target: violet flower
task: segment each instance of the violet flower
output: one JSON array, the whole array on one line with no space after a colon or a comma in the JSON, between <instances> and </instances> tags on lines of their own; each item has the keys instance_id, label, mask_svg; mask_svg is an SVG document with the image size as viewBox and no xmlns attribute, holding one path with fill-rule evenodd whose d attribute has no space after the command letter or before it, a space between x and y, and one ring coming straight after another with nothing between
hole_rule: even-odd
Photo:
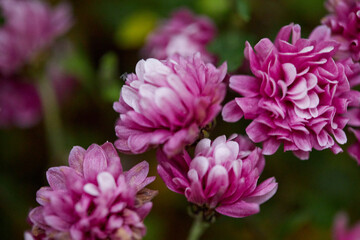
<instances>
[{"instance_id":1,"label":"violet flower","mask_svg":"<svg viewBox=\"0 0 360 240\"><path fill-rule=\"evenodd\" d=\"M301 30L299 25L291 24L282 28L278 34L274 44L268 39L263 39L254 47L255 53L249 43L246 43L245 54L250 63L250 67L254 76L238 75L230 77L230 88L234 90L243 96L236 99L226 104L222 113L225 121L234 122L242 118L253 120L245 130L253 142L263 142L263 152L266 156L276 152L282 142L284 146L284 151L293 151L295 155L301 159L308 159L311 149L321 150L329 148L335 153L343 151L334 140L343 145L347 140L343 129L349 119L341 115L346 113L348 104L359 94L355 91L351 91L346 74L346 67L340 62L335 62L333 57L339 46L337 42L326 39L329 29L324 26L318 27L313 31L308 39L300 38ZM289 42L290 35L292 35L291 41Z\"/></svg>"},{"instance_id":2,"label":"violet flower","mask_svg":"<svg viewBox=\"0 0 360 240\"><path fill-rule=\"evenodd\" d=\"M30 127L34 125L39 122L42 116L42 107L40 98L36 89L34 86L26 82L18 81L15 79L7 80L9 79L0 79L0 128L5 128L14 127L25 128Z\"/></svg>"},{"instance_id":3,"label":"violet flower","mask_svg":"<svg viewBox=\"0 0 360 240\"><path fill-rule=\"evenodd\" d=\"M181 152L186 145L191 144L198 138L201 129L205 128L214 119L221 109L221 104L226 92L226 87L223 82L227 69L226 62L218 68L209 63L205 64L198 53L191 57L184 57L176 55L169 59L164 61L154 59L140 60L136 66L136 74L131 74L127 76L126 82L121 91L119 102L114 102L114 110L121 114L115 128L118 139L114 144L120 151L137 154L145 152L148 148L162 145L167 156L171 156Z\"/></svg>"},{"instance_id":4,"label":"violet flower","mask_svg":"<svg viewBox=\"0 0 360 240\"><path fill-rule=\"evenodd\" d=\"M329 10L330 14L323 19L322 23L328 26L331 30L332 38L341 44L337 55L341 59L351 56L355 62L360 60L360 36L359 32L360 24L360 2L357 0L328 0L325 5L328 10Z\"/></svg>"},{"instance_id":5,"label":"violet flower","mask_svg":"<svg viewBox=\"0 0 360 240\"><path fill-rule=\"evenodd\" d=\"M265 161L260 148L255 147L247 138L234 135L227 140L225 136L221 136L217 138L212 142L208 139L203 139L197 144L193 159L184 149L183 153L168 159L162 150L157 151L158 164L158 172L170 190L185 195L188 201L206 209L214 210L219 213L227 216L240 218L255 214L259 212L259 205L266 201L274 195L277 189L277 184L274 177L267 179L257 186L259 177L265 165Z\"/></svg>"},{"instance_id":6,"label":"violet flower","mask_svg":"<svg viewBox=\"0 0 360 240\"><path fill-rule=\"evenodd\" d=\"M187 9L180 9L172 14L171 19L165 21L149 35L145 46L143 50L146 56L163 60L176 54L179 54L183 56L192 56L195 52L200 52L204 61L207 62L214 62L215 58L206 50L206 46L214 37L216 32L216 28L210 19L204 16L196 16Z\"/></svg>"},{"instance_id":7,"label":"violet flower","mask_svg":"<svg viewBox=\"0 0 360 240\"><path fill-rule=\"evenodd\" d=\"M333 240L359 240L360 238L360 222L359 222L351 229L347 229L348 219L346 215L347 214L341 213L336 216L333 229Z\"/></svg>"},{"instance_id":8,"label":"violet flower","mask_svg":"<svg viewBox=\"0 0 360 240\"><path fill-rule=\"evenodd\" d=\"M60 5L53 9L44 2L35 0L24 1L18 0L1 0L0 3L5 19L5 23L0 29L0 71L4 74L13 74L17 69L37 55L39 51L45 48L57 37L65 33L69 28L71 24L71 17L69 5L64 4Z\"/></svg>"},{"instance_id":9,"label":"violet flower","mask_svg":"<svg viewBox=\"0 0 360 240\"><path fill-rule=\"evenodd\" d=\"M65 166L50 168L47 172L47 179L50 186L41 188L37 193L37 201L41 206L37 207L30 212L29 219L33 225L31 235L36 239L71 239L75 240L116 239L140 239L145 235L146 229L142 221L151 209L152 205L150 201L156 192L143 187L154 181L155 177L147 177L149 168L148 163L144 161L138 164L128 171L123 172L119 157L113 145L107 142L101 146L93 144L86 150L80 147L74 147L69 156L69 167ZM30 239L29 232L25 235Z\"/></svg>"}]
</instances>

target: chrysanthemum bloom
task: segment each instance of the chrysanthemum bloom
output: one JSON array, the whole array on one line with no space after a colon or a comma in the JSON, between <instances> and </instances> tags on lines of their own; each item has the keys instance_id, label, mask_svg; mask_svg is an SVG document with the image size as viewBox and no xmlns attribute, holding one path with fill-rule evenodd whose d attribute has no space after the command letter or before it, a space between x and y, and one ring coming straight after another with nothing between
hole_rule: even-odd
<instances>
[{"instance_id":1,"label":"chrysanthemum bloom","mask_svg":"<svg viewBox=\"0 0 360 240\"><path fill-rule=\"evenodd\" d=\"M266 201L274 195L277 189L277 184L274 177L267 179L257 186L259 177L265 165L265 161L260 148L255 147L247 138L234 135L227 140L225 136L221 136L217 138L212 142L208 139L203 139L197 144L193 160L186 151L169 159L161 150L158 151L157 158L159 163L158 168L158 172L170 190L185 195L188 201L206 209L214 210L219 213L225 215L238 218L248 216L259 212L259 205Z\"/></svg>"},{"instance_id":2,"label":"chrysanthemum bloom","mask_svg":"<svg viewBox=\"0 0 360 240\"><path fill-rule=\"evenodd\" d=\"M41 101L37 91L35 87L31 84L13 79L10 80L6 79L0 79L0 128L16 127L25 128L30 127L38 123L42 116L42 110Z\"/></svg>"},{"instance_id":3,"label":"chrysanthemum bloom","mask_svg":"<svg viewBox=\"0 0 360 240\"><path fill-rule=\"evenodd\" d=\"M348 148L348 152L360 165L360 129L359 131L360 123L360 93L353 90L351 104L349 105L350 107L345 115L349 119L348 126L351 126L350 131L354 133L356 139L354 144L353 144ZM350 59L345 60L347 61L342 61L346 67L346 73L348 77L349 81L351 87L357 87L360 83L360 63L355 63Z\"/></svg>"},{"instance_id":4,"label":"chrysanthemum bloom","mask_svg":"<svg viewBox=\"0 0 360 240\"><path fill-rule=\"evenodd\" d=\"M64 4L52 9L46 3L35 0L24 1L20 0L1 0L0 5L6 23L0 28L0 71L4 74L11 74L28 61L38 54L38 52L49 45L54 39L67 31L71 24L71 16L69 6Z\"/></svg>"},{"instance_id":5,"label":"chrysanthemum bloom","mask_svg":"<svg viewBox=\"0 0 360 240\"><path fill-rule=\"evenodd\" d=\"M341 213L336 216L333 229L333 239L336 240L359 240L360 238L360 222L358 223L350 230L347 229L348 219L346 215L347 214Z\"/></svg>"},{"instance_id":6,"label":"chrysanthemum bloom","mask_svg":"<svg viewBox=\"0 0 360 240\"><path fill-rule=\"evenodd\" d=\"M360 25L360 2L357 0L328 0L325 7L329 10L330 14L323 19L321 22L331 28L332 37L341 44L337 56L341 58L345 58L350 56L356 61L360 61L360 35L359 31Z\"/></svg>"},{"instance_id":7,"label":"chrysanthemum bloom","mask_svg":"<svg viewBox=\"0 0 360 240\"><path fill-rule=\"evenodd\" d=\"M356 140L355 141L348 149L348 151L349 155L355 159L360 166L360 131L359 129L349 128L351 132L355 135ZM360 121L359 119L356 121Z\"/></svg>"},{"instance_id":8,"label":"chrysanthemum bloom","mask_svg":"<svg viewBox=\"0 0 360 240\"><path fill-rule=\"evenodd\" d=\"M243 96L232 101L225 105L222 113L225 121L234 122L242 118L253 120L245 130L253 142L263 142L263 154L268 155L274 154L282 142L284 146L284 151L292 151L301 159L307 159L310 151L314 148L318 150L329 148L335 153L342 151L334 140L343 145L347 140L343 129L349 119L342 116L347 110L347 106L355 93L351 91L343 63L333 61L333 57L338 48L338 43L324 39L328 30L326 27L319 27L314 30L308 39L300 38L300 25L291 24L282 28L277 36L274 44L268 39L262 39L254 48L256 52L251 48L250 44L246 42L245 55L250 63L250 67L254 76L238 75L230 77L230 88ZM288 41L292 34L291 42Z\"/></svg>"},{"instance_id":9,"label":"chrysanthemum bloom","mask_svg":"<svg viewBox=\"0 0 360 240\"><path fill-rule=\"evenodd\" d=\"M206 46L214 37L216 32L216 28L210 19L204 16L195 16L193 13L186 9L182 9L173 13L172 18L166 21L151 33L148 38L143 51L147 57L151 57L163 60L177 53L183 56L192 56L195 52L200 52L204 61L207 62L214 62L215 58L206 50Z\"/></svg>"},{"instance_id":10,"label":"chrysanthemum bloom","mask_svg":"<svg viewBox=\"0 0 360 240\"><path fill-rule=\"evenodd\" d=\"M121 91L119 102L114 102L114 110L121 114L115 128L118 139L114 144L120 151L138 154L146 151L149 147L163 144L165 153L169 156L180 153L185 146L194 142L198 137L201 129L206 127L214 119L221 109L221 104L226 92L226 87L223 81L227 71L226 62L218 68L209 63L205 64L202 60L199 52L191 57L184 57L177 55L165 61L161 61L154 59L140 60L136 66L136 74L131 74L127 76L126 82Z\"/></svg>"},{"instance_id":11,"label":"chrysanthemum bloom","mask_svg":"<svg viewBox=\"0 0 360 240\"><path fill-rule=\"evenodd\" d=\"M155 192L144 187L153 181L155 177L147 177L148 171L148 163L144 161L135 166L127 172L123 172L119 156L111 143L106 143L101 146L93 144L86 150L80 147L74 147L69 156L69 167L65 166L50 168L47 172L47 177L50 187L44 187L37 191L37 201L41 206L32 210L28 216L33 225L32 234L35 239L67 239L80 240L111 239L140 239L145 235L146 229L143 223L143 219L149 212L152 206L151 199ZM30 238L29 233L25 234Z\"/></svg>"}]
</instances>

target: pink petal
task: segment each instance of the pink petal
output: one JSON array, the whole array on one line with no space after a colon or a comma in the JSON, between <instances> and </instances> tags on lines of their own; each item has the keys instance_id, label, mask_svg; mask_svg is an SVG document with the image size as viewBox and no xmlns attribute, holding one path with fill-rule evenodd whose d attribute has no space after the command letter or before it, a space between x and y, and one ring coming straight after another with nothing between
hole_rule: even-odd
<instances>
[{"instance_id":1,"label":"pink petal","mask_svg":"<svg viewBox=\"0 0 360 240\"><path fill-rule=\"evenodd\" d=\"M260 142L264 141L268 138L267 133L269 132L269 128L263 124L255 121L254 121L249 124L250 125L246 128L246 132L251 140L254 142Z\"/></svg>"},{"instance_id":2,"label":"pink petal","mask_svg":"<svg viewBox=\"0 0 360 240\"><path fill-rule=\"evenodd\" d=\"M269 138L263 142L263 149L262 153L265 155L272 155L277 151L279 147L281 142L275 138L274 137L270 137L272 138Z\"/></svg>"},{"instance_id":3,"label":"pink petal","mask_svg":"<svg viewBox=\"0 0 360 240\"><path fill-rule=\"evenodd\" d=\"M108 142L106 142L100 147L105 151L106 155L108 164L107 172L108 170L114 177L115 179L122 171L122 166L120 161L120 157L119 157L117 152L112 143Z\"/></svg>"},{"instance_id":4,"label":"pink petal","mask_svg":"<svg viewBox=\"0 0 360 240\"><path fill-rule=\"evenodd\" d=\"M229 183L229 180L227 171L223 166L217 165L216 164L209 172L206 184L205 193L208 198L209 198L217 194L222 194L224 190L228 187Z\"/></svg>"},{"instance_id":5,"label":"pink petal","mask_svg":"<svg viewBox=\"0 0 360 240\"><path fill-rule=\"evenodd\" d=\"M130 171L125 172L125 178L128 183L134 186L141 184L144 181L148 174L149 170L149 165L146 161L142 161L142 162L136 165L129 170Z\"/></svg>"},{"instance_id":6,"label":"pink petal","mask_svg":"<svg viewBox=\"0 0 360 240\"><path fill-rule=\"evenodd\" d=\"M296 67L292 64L290 63L286 63L282 65L283 70L285 78L286 79L284 79L287 86L289 86L295 81L297 73Z\"/></svg>"},{"instance_id":7,"label":"pink petal","mask_svg":"<svg viewBox=\"0 0 360 240\"><path fill-rule=\"evenodd\" d=\"M97 174L103 171L107 168L107 163L106 156L104 151L99 145L93 144L93 145L89 147L88 151L86 152L83 164L84 177L86 180L95 181L96 179Z\"/></svg>"},{"instance_id":8,"label":"pink petal","mask_svg":"<svg viewBox=\"0 0 360 240\"><path fill-rule=\"evenodd\" d=\"M52 167L46 172L46 176L50 186L53 190L57 190L66 189L66 184L64 174L61 170L61 167Z\"/></svg>"},{"instance_id":9,"label":"pink petal","mask_svg":"<svg viewBox=\"0 0 360 240\"><path fill-rule=\"evenodd\" d=\"M102 172L97 175L97 180L99 188L102 192L106 192L110 190L112 190L116 188L116 185L114 177L110 173L106 172Z\"/></svg>"},{"instance_id":10,"label":"pink petal","mask_svg":"<svg viewBox=\"0 0 360 240\"><path fill-rule=\"evenodd\" d=\"M200 179L202 179L207 172L209 168L209 162L208 158L201 156L197 156L191 161L190 165L190 169L195 169L198 174Z\"/></svg>"},{"instance_id":11,"label":"pink petal","mask_svg":"<svg viewBox=\"0 0 360 240\"><path fill-rule=\"evenodd\" d=\"M243 117L243 113L239 106L238 105L235 100L232 100L223 107L222 114L224 121L229 122L235 122L239 120Z\"/></svg>"},{"instance_id":12,"label":"pink petal","mask_svg":"<svg viewBox=\"0 0 360 240\"><path fill-rule=\"evenodd\" d=\"M241 218L245 217L258 213L260 210L259 205L255 203L250 203L243 201L239 201L234 204L230 205L220 206L216 208L216 211L221 214L231 217L237 218Z\"/></svg>"},{"instance_id":13,"label":"pink petal","mask_svg":"<svg viewBox=\"0 0 360 240\"><path fill-rule=\"evenodd\" d=\"M278 183L275 182L275 178L273 177L266 180L259 185L257 187L253 193L248 197L246 199L247 202L251 202L259 204L261 204L265 202L273 196L276 192L278 187Z\"/></svg>"},{"instance_id":14,"label":"pink petal","mask_svg":"<svg viewBox=\"0 0 360 240\"><path fill-rule=\"evenodd\" d=\"M260 86L261 82L260 79L253 77L245 75L235 75L231 77L230 78L230 83L229 85L231 89L246 97L253 97L259 95Z\"/></svg>"},{"instance_id":15,"label":"pink petal","mask_svg":"<svg viewBox=\"0 0 360 240\"><path fill-rule=\"evenodd\" d=\"M81 147L77 146L76 146L74 147L73 147L69 155L69 157L68 162L69 160L69 166L77 171L82 174L83 174L83 162L86 151L86 150Z\"/></svg>"},{"instance_id":16,"label":"pink petal","mask_svg":"<svg viewBox=\"0 0 360 240\"><path fill-rule=\"evenodd\" d=\"M235 100L238 105L244 114L245 119L251 119L255 118L258 114L258 112L259 106L258 108L259 99L257 98L249 98L245 97L243 98L236 98Z\"/></svg>"},{"instance_id":17,"label":"pink petal","mask_svg":"<svg viewBox=\"0 0 360 240\"><path fill-rule=\"evenodd\" d=\"M211 141L210 139L206 138L205 138L201 140L200 141L196 146L195 151L195 155L206 155L210 149Z\"/></svg>"}]
</instances>

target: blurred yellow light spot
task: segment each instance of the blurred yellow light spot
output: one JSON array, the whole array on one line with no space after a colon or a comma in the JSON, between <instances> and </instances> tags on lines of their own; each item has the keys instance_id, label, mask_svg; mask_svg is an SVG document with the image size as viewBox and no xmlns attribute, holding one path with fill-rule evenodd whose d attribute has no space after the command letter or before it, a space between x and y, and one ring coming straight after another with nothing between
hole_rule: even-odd
<instances>
[{"instance_id":1,"label":"blurred yellow light spot","mask_svg":"<svg viewBox=\"0 0 360 240\"><path fill-rule=\"evenodd\" d=\"M224 14L229 10L231 4L230 0L201 0L197 1L197 7L202 13L206 13L205 14L215 18L219 17Z\"/></svg>"},{"instance_id":2,"label":"blurred yellow light spot","mask_svg":"<svg viewBox=\"0 0 360 240\"><path fill-rule=\"evenodd\" d=\"M157 17L155 13L147 11L138 11L126 17L123 22L120 23L118 28L115 34L115 40L119 47L126 49L133 49L140 48L144 43L147 36L154 28L156 23Z\"/></svg>"}]
</instances>

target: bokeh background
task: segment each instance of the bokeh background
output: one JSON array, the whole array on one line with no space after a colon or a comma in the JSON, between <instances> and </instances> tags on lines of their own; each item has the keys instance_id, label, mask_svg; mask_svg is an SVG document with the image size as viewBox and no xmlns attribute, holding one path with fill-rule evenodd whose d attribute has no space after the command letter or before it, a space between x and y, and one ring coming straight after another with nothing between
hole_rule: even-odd
<instances>
[{"instance_id":1,"label":"bokeh background","mask_svg":"<svg viewBox=\"0 0 360 240\"><path fill-rule=\"evenodd\" d=\"M69 33L58 41L54 48L59 48L61 59L57 63L76 80L66 98L59 105L60 123L53 126L43 119L36 126L25 129L13 128L0 129L0 225L1 239L22 239L24 230L31 228L26 221L29 210L36 206L35 193L42 186L47 185L45 174L48 167L67 164L67 155L74 144L86 148L93 143L101 144L107 141L114 142L115 138L114 125L118 115L112 108L112 103L119 98L120 87L123 83L121 74L133 72L137 61L142 58L139 52L148 33L163 19L169 17L171 12L180 7L187 7L196 13L210 16L217 26L219 33L208 49L219 56L219 62L228 61L230 72L236 72L243 62L243 53L244 43L247 39L252 45L264 37L272 39L283 25L293 22L302 25L302 34L306 37L326 13L323 0L137 0L90 0L84 1L72 0L74 24ZM222 215L206 232L202 239L274 239L314 239L321 240L331 239L331 229L334 217L340 210L348 212L351 224L360 220L360 167L345 153L334 156L329 150L311 153L309 161L302 161L296 158L290 153L283 153L280 149L276 155L266 157L267 163L262 179L275 176L279 184L278 193L262 206L259 214L242 219L233 219ZM159 177L149 187L159 190L159 194L155 197L153 210L145 220L148 230L146 240L185 239L192 222L187 213L187 203L185 197L169 191ZM151 175L157 175L156 168L155 150L145 154L136 156L120 155L125 170L145 159L150 163ZM217 126L211 135L212 139L222 134L244 133L246 121L234 124L224 123L218 117ZM49 131L59 137L55 150L49 142ZM53 5L61 1L48 1ZM349 143L354 137L348 134Z\"/></svg>"}]
</instances>

